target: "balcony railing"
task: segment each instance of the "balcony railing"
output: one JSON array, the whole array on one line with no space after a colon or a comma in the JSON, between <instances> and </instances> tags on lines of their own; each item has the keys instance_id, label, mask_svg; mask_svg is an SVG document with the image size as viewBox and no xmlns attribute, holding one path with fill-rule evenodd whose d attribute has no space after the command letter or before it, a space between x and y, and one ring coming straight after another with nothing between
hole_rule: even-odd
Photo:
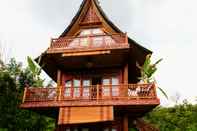
<instances>
[{"instance_id":1,"label":"balcony railing","mask_svg":"<svg viewBox=\"0 0 197 131\"><path fill-rule=\"evenodd\" d=\"M125 48L129 48L128 39L128 38L126 34L115 34L107 35L103 34L105 35L100 35L84 36L70 37L66 37L55 39L51 39L51 45L47 52L50 53L71 52L76 51L99 50L102 49L112 49Z\"/></svg>"},{"instance_id":2,"label":"balcony railing","mask_svg":"<svg viewBox=\"0 0 197 131\"><path fill-rule=\"evenodd\" d=\"M156 93L155 84L153 83L149 83L151 84L131 84L125 85L127 84L115 85L106 85L108 86L101 85L97 85L82 87L78 87L66 88L62 87L56 88L25 88L23 100L23 102L34 102L55 101L62 101L83 100L88 100L92 101L97 100L111 100L126 99L130 100L135 99L153 99L157 98Z\"/></svg>"}]
</instances>

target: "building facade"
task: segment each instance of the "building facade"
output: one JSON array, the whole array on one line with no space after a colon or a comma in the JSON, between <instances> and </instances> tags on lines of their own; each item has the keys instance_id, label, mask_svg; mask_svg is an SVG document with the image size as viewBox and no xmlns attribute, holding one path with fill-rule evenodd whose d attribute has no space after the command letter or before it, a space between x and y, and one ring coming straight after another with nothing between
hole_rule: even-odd
<instances>
[{"instance_id":1,"label":"building facade","mask_svg":"<svg viewBox=\"0 0 197 131\"><path fill-rule=\"evenodd\" d=\"M34 87L25 88L23 100L20 108L33 110L56 119L56 131L127 131L132 128L136 128L138 130L143 130L138 125L138 119L142 117L148 112L160 104L160 102L156 94L155 83L139 84L140 71L136 66L136 62L142 65L144 62L147 54L152 54L151 51L143 47L130 38L109 20L101 8L97 0L83 0L79 10L69 25L59 38L52 39L50 47L45 52L40 55L41 60L38 64L43 65L43 70L57 83L57 87L34 88Z\"/></svg>"}]
</instances>

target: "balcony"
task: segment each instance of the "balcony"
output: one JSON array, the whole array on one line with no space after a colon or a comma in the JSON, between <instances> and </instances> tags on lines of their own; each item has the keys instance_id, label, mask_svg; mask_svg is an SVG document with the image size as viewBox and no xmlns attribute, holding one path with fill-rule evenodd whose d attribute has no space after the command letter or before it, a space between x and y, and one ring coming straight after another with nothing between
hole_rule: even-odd
<instances>
[{"instance_id":1,"label":"balcony","mask_svg":"<svg viewBox=\"0 0 197 131\"><path fill-rule=\"evenodd\" d=\"M70 106L81 106L88 105L86 106L99 105L134 105L159 104L159 101L156 94L155 84L153 83L149 83L151 84L132 84L110 85L106 85L108 86L100 85L95 85L84 87L73 87L65 89L63 88L35 88L31 87L29 88L25 88L23 99L22 107L26 108L33 107L49 107Z\"/></svg>"},{"instance_id":2,"label":"balcony","mask_svg":"<svg viewBox=\"0 0 197 131\"><path fill-rule=\"evenodd\" d=\"M64 53L77 52L92 51L107 50L116 49L120 49L129 48L128 39L127 35L125 34L114 34L108 35L104 34L100 34L100 35L79 36L75 37L62 37L64 38L51 39L51 45L47 51L47 53Z\"/></svg>"}]
</instances>

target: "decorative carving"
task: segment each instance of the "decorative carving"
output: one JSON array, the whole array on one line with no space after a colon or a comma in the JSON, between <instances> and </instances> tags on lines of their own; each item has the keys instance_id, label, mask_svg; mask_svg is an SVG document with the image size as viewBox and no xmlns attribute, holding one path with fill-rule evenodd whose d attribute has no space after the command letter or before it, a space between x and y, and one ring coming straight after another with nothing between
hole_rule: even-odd
<instances>
[{"instance_id":1,"label":"decorative carving","mask_svg":"<svg viewBox=\"0 0 197 131\"><path fill-rule=\"evenodd\" d=\"M101 22L95 11L91 5L88 10L85 14L80 23L81 24L97 23Z\"/></svg>"}]
</instances>

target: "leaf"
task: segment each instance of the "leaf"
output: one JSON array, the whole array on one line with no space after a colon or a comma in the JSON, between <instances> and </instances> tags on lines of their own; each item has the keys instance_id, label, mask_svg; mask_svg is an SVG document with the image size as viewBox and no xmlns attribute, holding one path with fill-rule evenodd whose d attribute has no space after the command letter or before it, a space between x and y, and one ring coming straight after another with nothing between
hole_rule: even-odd
<instances>
[{"instance_id":1,"label":"leaf","mask_svg":"<svg viewBox=\"0 0 197 131\"><path fill-rule=\"evenodd\" d=\"M160 63L163 59L162 57L160 60L159 58L159 60L155 62L156 63L152 65L155 66Z\"/></svg>"},{"instance_id":2,"label":"leaf","mask_svg":"<svg viewBox=\"0 0 197 131\"><path fill-rule=\"evenodd\" d=\"M35 76L36 73L36 66L31 58L28 56L27 59L28 65L30 69Z\"/></svg>"},{"instance_id":3,"label":"leaf","mask_svg":"<svg viewBox=\"0 0 197 131\"><path fill-rule=\"evenodd\" d=\"M148 72L147 71L150 67L151 61L150 57L151 59L151 54L148 54L146 57L143 67L144 72Z\"/></svg>"},{"instance_id":4,"label":"leaf","mask_svg":"<svg viewBox=\"0 0 197 131\"><path fill-rule=\"evenodd\" d=\"M38 64L42 63L41 62L42 56L41 54L38 58Z\"/></svg>"},{"instance_id":5,"label":"leaf","mask_svg":"<svg viewBox=\"0 0 197 131\"><path fill-rule=\"evenodd\" d=\"M155 67L151 67L153 68L149 68L148 72L146 73L149 79L150 78L154 75L153 74L157 71L157 68Z\"/></svg>"},{"instance_id":6,"label":"leaf","mask_svg":"<svg viewBox=\"0 0 197 131\"><path fill-rule=\"evenodd\" d=\"M167 95L163 89L159 87L157 87L166 98L168 101L168 96Z\"/></svg>"}]
</instances>

